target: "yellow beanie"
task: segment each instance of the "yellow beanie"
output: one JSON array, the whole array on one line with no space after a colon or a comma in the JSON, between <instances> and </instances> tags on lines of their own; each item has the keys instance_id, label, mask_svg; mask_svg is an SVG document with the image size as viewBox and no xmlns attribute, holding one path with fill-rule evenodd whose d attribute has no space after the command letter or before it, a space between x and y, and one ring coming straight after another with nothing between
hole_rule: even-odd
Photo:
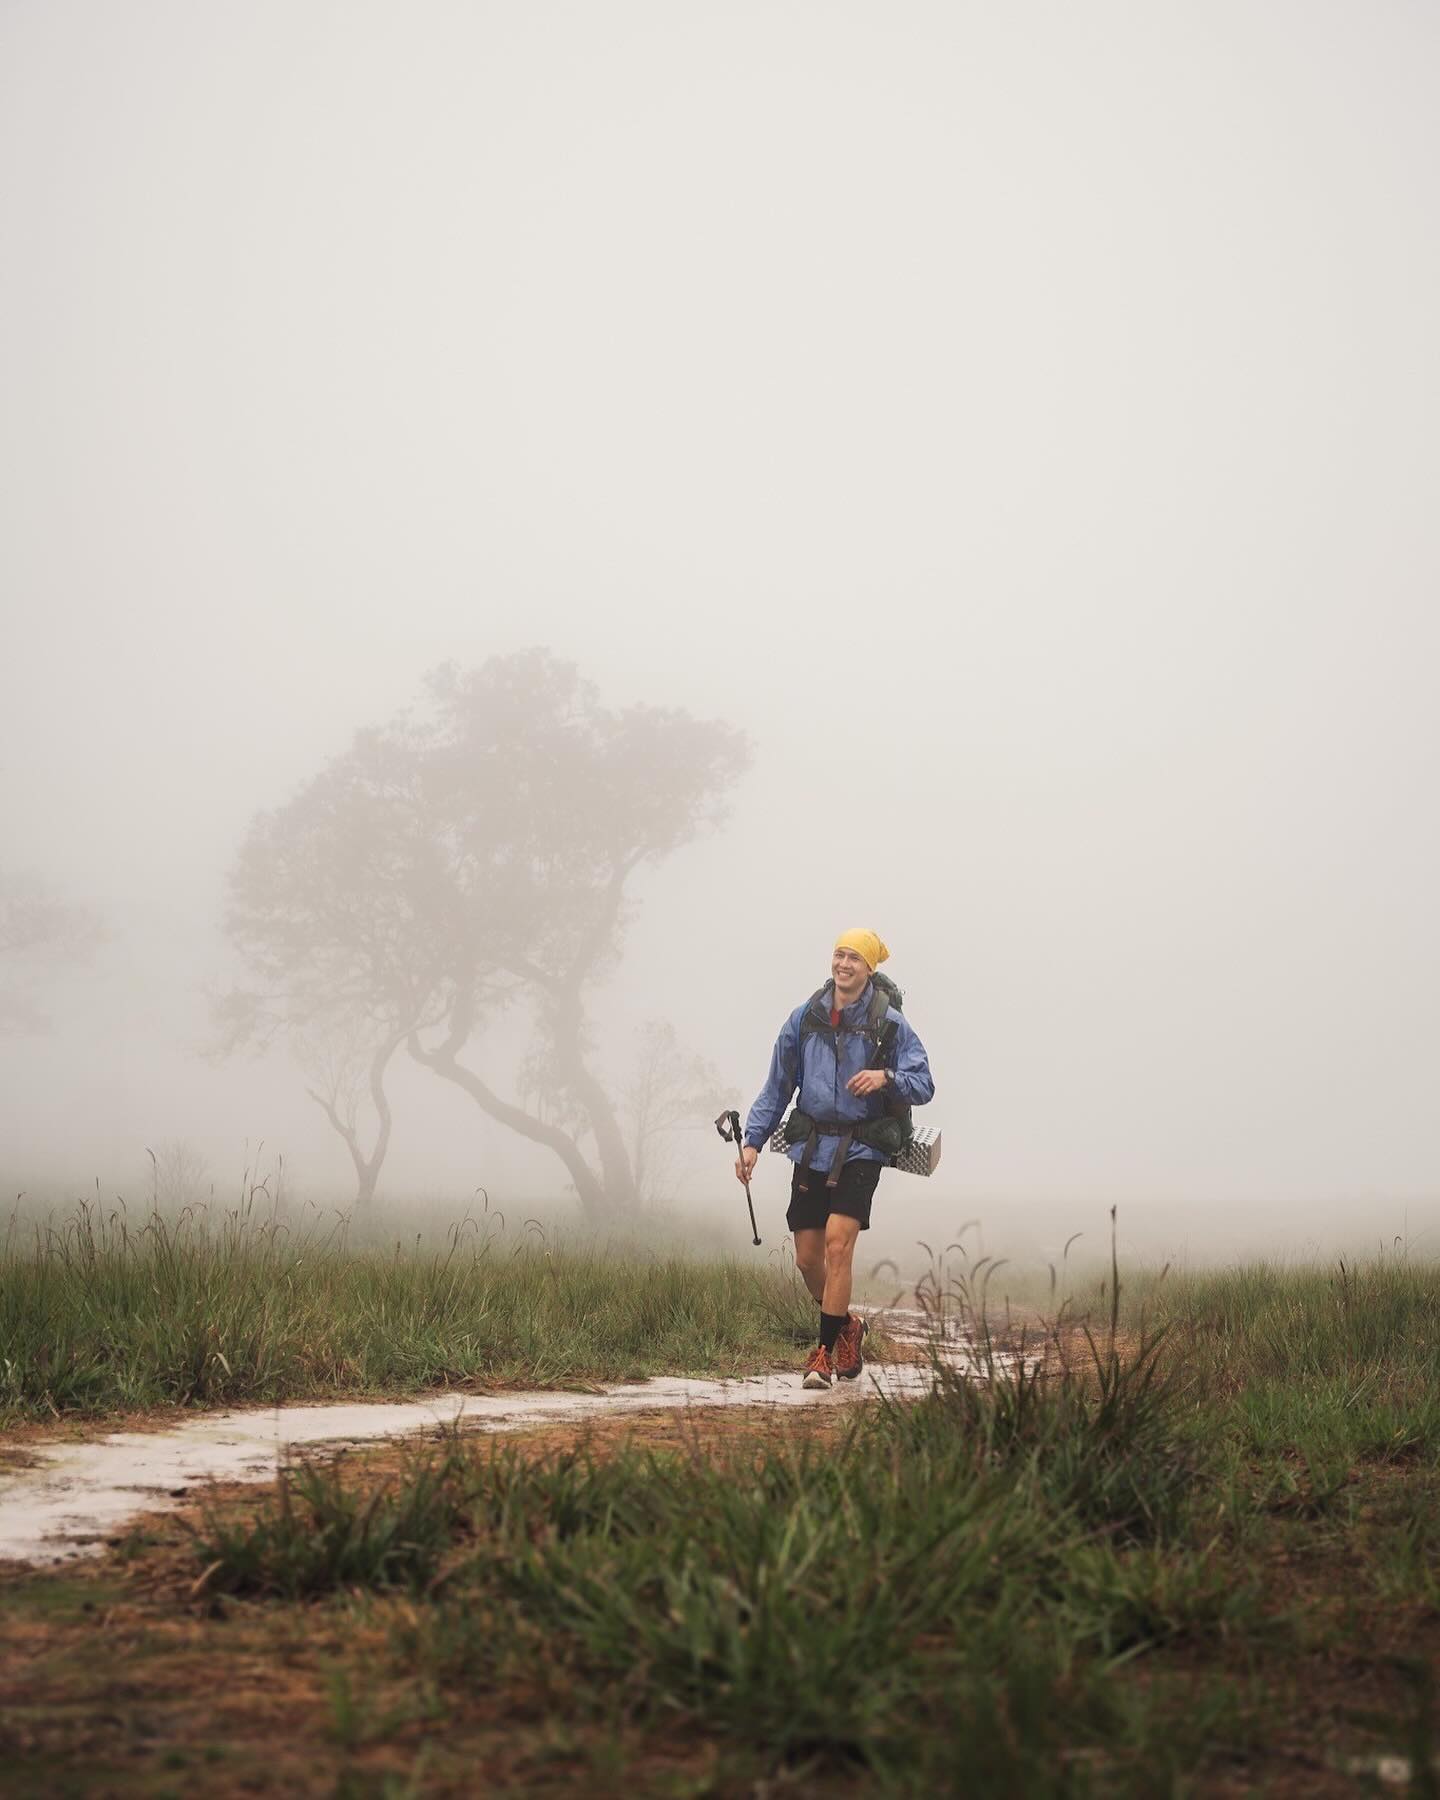
<instances>
[{"instance_id":1,"label":"yellow beanie","mask_svg":"<svg viewBox=\"0 0 1440 1800\"><path fill-rule=\"evenodd\" d=\"M837 939L834 948L848 948L863 956L872 974L880 963L888 959L890 952L882 939L873 931L862 929L844 931Z\"/></svg>"}]
</instances>

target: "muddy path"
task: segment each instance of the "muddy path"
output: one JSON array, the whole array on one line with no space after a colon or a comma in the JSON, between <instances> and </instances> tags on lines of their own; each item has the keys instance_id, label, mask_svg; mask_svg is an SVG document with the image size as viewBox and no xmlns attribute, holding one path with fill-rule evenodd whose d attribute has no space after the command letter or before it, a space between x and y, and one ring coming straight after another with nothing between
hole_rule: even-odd
<instances>
[{"instance_id":1,"label":"muddy path","mask_svg":"<svg viewBox=\"0 0 1440 1800\"><path fill-rule=\"evenodd\" d=\"M293 1800L377 1800L399 1794L466 1800L477 1794L671 1796L683 1792L752 1800L755 1784L726 1785L717 1743L687 1722L605 1725L571 1716L566 1694L526 1678L473 1691L447 1714L443 1731L395 1656L394 1634L418 1615L410 1594L351 1595L311 1604L213 1595L205 1589L193 1531L218 1518L252 1520L274 1490L250 1481L209 1483L138 1515L100 1551L47 1566L0 1564L0 1793L15 1800L54 1800L65 1793L107 1800L251 1799L258 1794ZM734 1401L721 1406L628 1411L518 1426L503 1440L522 1459L539 1460L580 1447L599 1460L631 1450L703 1459L749 1443L761 1457L846 1429L855 1401L806 1408ZM425 1434L331 1446L353 1487L377 1487L404 1474ZM798 1800L836 1791L787 1781L784 1792ZM616 1759L627 1769L623 1788L612 1779Z\"/></svg>"},{"instance_id":2,"label":"muddy path","mask_svg":"<svg viewBox=\"0 0 1440 1800\"><path fill-rule=\"evenodd\" d=\"M602 1387L593 1392L534 1391L497 1394L443 1393L407 1402L293 1404L204 1415L159 1429L114 1432L89 1441L46 1442L27 1433L20 1457L0 1470L0 1561L50 1567L98 1551L137 1517L180 1504L200 1486L271 1481L288 1458L307 1449L339 1449L453 1427L466 1431L512 1433L556 1425L584 1426L638 1414L732 1411L746 1414L845 1409L883 1396L901 1401L928 1392L934 1378L929 1348L916 1317L896 1313L885 1320L889 1350L884 1360L869 1358L862 1376L818 1394L804 1390L796 1369L733 1379L663 1377ZM935 1343L935 1351L951 1366L976 1375L974 1352L967 1340L949 1336Z\"/></svg>"}]
</instances>

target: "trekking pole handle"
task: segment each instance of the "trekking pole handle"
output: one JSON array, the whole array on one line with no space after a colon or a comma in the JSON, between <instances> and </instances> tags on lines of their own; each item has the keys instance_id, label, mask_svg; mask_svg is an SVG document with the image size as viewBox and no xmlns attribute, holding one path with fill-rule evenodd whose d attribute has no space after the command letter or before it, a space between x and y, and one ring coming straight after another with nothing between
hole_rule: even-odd
<instances>
[{"instance_id":1,"label":"trekking pole handle","mask_svg":"<svg viewBox=\"0 0 1440 1800\"><path fill-rule=\"evenodd\" d=\"M740 1152L740 1168L744 1170L743 1151L743 1137L737 1110L730 1110L720 1113L714 1122L718 1133L724 1142L735 1144ZM747 1171L741 1178L745 1189L752 1232L753 1246L759 1247L762 1241L758 1232L750 1186L749 1176Z\"/></svg>"}]
</instances>

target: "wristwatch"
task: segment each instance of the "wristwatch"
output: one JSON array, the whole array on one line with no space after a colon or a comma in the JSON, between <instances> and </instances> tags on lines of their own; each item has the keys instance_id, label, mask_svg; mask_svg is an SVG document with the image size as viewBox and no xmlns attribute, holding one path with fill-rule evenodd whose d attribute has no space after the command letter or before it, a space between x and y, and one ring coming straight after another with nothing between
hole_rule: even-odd
<instances>
[{"instance_id":1,"label":"wristwatch","mask_svg":"<svg viewBox=\"0 0 1440 1800\"><path fill-rule=\"evenodd\" d=\"M887 1087L895 1085L895 1071L888 1067L883 1071Z\"/></svg>"}]
</instances>

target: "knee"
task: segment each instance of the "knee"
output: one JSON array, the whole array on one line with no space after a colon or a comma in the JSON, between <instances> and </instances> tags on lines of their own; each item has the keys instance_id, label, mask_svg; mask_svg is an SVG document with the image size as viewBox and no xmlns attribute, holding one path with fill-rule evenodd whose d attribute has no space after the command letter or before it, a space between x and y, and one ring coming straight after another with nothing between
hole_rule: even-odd
<instances>
[{"instance_id":1,"label":"knee","mask_svg":"<svg viewBox=\"0 0 1440 1800\"><path fill-rule=\"evenodd\" d=\"M795 1250L796 1266L803 1275L809 1276L822 1273L825 1267L825 1247L816 1235L803 1245L797 1244Z\"/></svg>"},{"instance_id":2,"label":"knee","mask_svg":"<svg viewBox=\"0 0 1440 1800\"><path fill-rule=\"evenodd\" d=\"M815 1276L823 1273L825 1266L825 1257L823 1249L812 1253L797 1254L796 1263L802 1276Z\"/></svg>"},{"instance_id":3,"label":"knee","mask_svg":"<svg viewBox=\"0 0 1440 1800\"><path fill-rule=\"evenodd\" d=\"M853 1233L845 1231L832 1233L827 1232L824 1247L824 1261L827 1272L832 1273L843 1272L849 1268L853 1257L855 1238Z\"/></svg>"}]
</instances>

